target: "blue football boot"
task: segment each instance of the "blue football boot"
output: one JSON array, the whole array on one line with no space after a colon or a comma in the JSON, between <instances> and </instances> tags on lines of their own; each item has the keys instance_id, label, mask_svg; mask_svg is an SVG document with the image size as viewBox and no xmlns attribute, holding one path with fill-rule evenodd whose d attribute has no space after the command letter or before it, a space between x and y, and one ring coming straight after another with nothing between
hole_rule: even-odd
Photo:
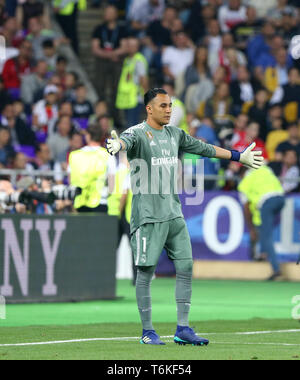
<instances>
[{"instance_id":1,"label":"blue football boot","mask_svg":"<svg viewBox=\"0 0 300 380\"><path fill-rule=\"evenodd\" d=\"M174 341L175 343L180 345L184 345L188 344L196 346L206 346L209 344L209 340L199 337L196 334L192 328L185 326L178 326L174 337Z\"/></svg>"},{"instance_id":2,"label":"blue football boot","mask_svg":"<svg viewBox=\"0 0 300 380\"><path fill-rule=\"evenodd\" d=\"M161 340L158 334L153 330L143 330L143 335L140 341L141 344L160 345L165 345L165 343L161 341Z\"/></svg>"}]
</instances>

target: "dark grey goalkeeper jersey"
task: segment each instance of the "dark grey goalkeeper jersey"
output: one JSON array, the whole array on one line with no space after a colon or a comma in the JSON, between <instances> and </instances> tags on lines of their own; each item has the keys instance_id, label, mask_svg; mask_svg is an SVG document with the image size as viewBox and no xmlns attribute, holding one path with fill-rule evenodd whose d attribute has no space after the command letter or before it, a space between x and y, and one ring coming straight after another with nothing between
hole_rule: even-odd
<instances>
[{"instance_id":1,"label":"dark grey goalkeeper jersey","mask_svg":"<svg viewBox=\"0 0 300 380\"><path fill-rule=\"evenodd\" d=\"M131 223L131 233L133 233L142 225L148 223L163 222L183 216L177 188L178 163L179 161L178 156L180 151L196 154L206 157L215 157L216 152L213 146L205 143L188 135L182 130L176 127L170 126L166 126L161 130L157 130L151 127L145 122L130 128L123 132L120 137L126 143L127 156L130 164L131 180L131 185L133 193Z\"/></svg>"}]
</instances>

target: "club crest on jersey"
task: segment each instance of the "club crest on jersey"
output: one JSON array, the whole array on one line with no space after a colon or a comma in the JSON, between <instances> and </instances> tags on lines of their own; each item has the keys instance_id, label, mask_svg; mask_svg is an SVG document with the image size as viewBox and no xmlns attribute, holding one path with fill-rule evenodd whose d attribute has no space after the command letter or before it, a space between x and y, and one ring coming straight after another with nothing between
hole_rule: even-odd
<instances>
[{"instance_id":1,"label":"club crest on jersey","mask_svg":"<svg viewBox=\"0 0 300 380\"><path fill-rule=\"evenodd\" d=\"M152 140L153 139L153 135L151 131L146 131L148 132L145 132L148 138L148 139Z\"/></svg>"}]
</instances>

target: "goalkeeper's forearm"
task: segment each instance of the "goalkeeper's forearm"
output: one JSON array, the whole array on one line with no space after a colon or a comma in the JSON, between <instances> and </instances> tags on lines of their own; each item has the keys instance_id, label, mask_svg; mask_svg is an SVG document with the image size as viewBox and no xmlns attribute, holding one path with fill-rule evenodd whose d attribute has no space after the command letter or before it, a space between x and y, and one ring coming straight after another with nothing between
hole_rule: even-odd
<instances>
[{"instance_id":1,"label":"goalkeeper's forearm","mask_svg":"<svg viewBox=\"0 0 300 380\"><path fill-rule=\"evenodd\" d=\"M216 152L216 154L215 158L222 159L231 160L232 158L232 152L229 150L221 148L217 146L213 146Z\"/></svg>"},{"instance_id":2,"label":"goalkeeper's forearm","mask_svg":"<svg viewBox=\"0 0 300 380\"><path fill-rule=\"evenodd\" d=\"M121 139L119 140L122 147L120 151L126 151L127 149L126 143Z\"/></svg>"}]
</instances>

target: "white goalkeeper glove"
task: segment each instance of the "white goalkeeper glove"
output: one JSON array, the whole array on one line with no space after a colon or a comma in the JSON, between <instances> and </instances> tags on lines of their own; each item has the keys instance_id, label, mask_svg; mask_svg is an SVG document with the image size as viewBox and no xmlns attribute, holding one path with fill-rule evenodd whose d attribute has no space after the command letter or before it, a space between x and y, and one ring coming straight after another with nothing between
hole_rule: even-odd
<instances>
[{"instance_id":1,"label":"white goalkeeper glove","mask_svg":"<svg viewBox=\"0 0 300 380\"><path fill-rule=\"evenodd\" d=\"M256 148L256 143L253 143L245 149L241 154L240 152L240 157L239 162L243 164L243 165L253 169L259 169L263 164L264 159L262 155L262 151L252 151Z\"/></svg>"},{"instance_id":2,"label":"white goalkeeper glove","mask_svg":"<svg viewBox=\"0 0 300 380\"><path fill-rule=\"evenodd\" d=\"M114 155L115 155L122 149L122 145L118 136L117 132L114 129L111 133L112 139L107 139L106 142L106 148L109 154Z\"/></svg>"}]
</instances>

